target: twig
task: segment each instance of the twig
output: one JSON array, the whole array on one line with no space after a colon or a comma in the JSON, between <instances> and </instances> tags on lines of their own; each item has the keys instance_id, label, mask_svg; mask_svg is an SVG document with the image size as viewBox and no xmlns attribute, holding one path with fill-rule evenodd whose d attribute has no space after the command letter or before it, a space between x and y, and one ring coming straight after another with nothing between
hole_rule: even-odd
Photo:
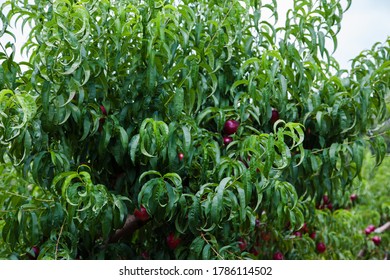
<instances>
[{"instance_id":1,"label":"twig","mask_svg":"<svg viewBox=\"0 0 390 280\"><path fill-rule=\"evenodd\" d=\"M60 241L62 235L63 229L66 221L65 219L60 229L59 235L56 243L55 258L55 260L57 260L58 254L59 241Z\"/></svg>"},{"instance_id":2,"label":"twig","mask_svg":"<svg viewBox=\"0 0 390 280\"><path fill-rule=\"evenodd\" d=\"M201 233L201 236L204 241L209 245L210 245L211 248L218 257L222 260L224 259L215 249L209 242L203 233Z\"/></svg>"},{"instance_id":3,"label":"twig","mask_svg":"<svg viewBox=\"0 0 390 280\"><path fill-rule=\"evenodd\" d=\"M8 191L0 191L0 193L3 193L9 195L18 197L28 200L30 199L35 200L39 202L54 202L54 200L52 199L43 199L37 198L32 196L32 197L27 196L12 192Z\"/></svg>"},{"instance_id":4,"label":"twig","mask_svg":"<svg viewBox=\"0 0 390 280\"><path fill-rule=\"evenodd\" d=\"M364 257L366 249L365 251L365 249L361 249L358 254L357 257L357 259L360 259Z\"/></svg>"},{"instance_id":5,"label":"twig","mask_svg":"<svg viewBox=\"0 0 390 280\"><path fill-rule=\"evenodd\" d=\"M378 228L376 228L374 232L377 233L381 233L385 232L385 231L390 229L390 222L388 222Z\"/></svg>"},{"instance_id":6,"label":"twig","mask_svg":"<svg viewBox=\"0 0 390 280\"><path fill-rule=\"evenodd\" d=\"M0 213L14 213L19 211L26 212L32 212L40 210L45 210L48 208L46 207L38 207L40 208L36 208L18 209L4 210L0 210Z\"/></svg>"},{"instance_id":7,"label":"twig","mask_svg":"<svg viewBox=\"0 0 390 280\"><path fill-rule=\"evenodd\" d=\"M114 234L108 239L106 246L110 243L115 243L124 238L130 237L133 233L135 231L145 225L149 220L145 221L143 221L131 214L130 213L127 217L125 222L122 228L116 230Z\"/></svg>"}]
</instances>

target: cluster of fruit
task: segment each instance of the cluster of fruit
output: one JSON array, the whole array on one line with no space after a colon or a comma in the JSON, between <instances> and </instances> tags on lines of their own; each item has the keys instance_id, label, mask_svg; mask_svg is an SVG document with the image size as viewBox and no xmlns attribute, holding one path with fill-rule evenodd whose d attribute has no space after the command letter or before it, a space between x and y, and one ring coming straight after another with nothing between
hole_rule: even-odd
<instances>
[{"instance_id":1,"label":"cluster of fruit","mask_svg":"<svg viewBox=\"0 0 390 280\"><path fill-rule=\"evenodd\" d=\"M292 234L297 238L301 238L305 234L315 241L317 253L321 254L325 252L327 248L325 243L321 241L317 237L316 231L309 226L305 222L301 229ZM259 245L260 243L265 245L270 242L274 239L271 232L260 225L260 221L256 219L256 228L259 228L260 232L259 236L261 239L261 241L256 243L255 247L250 248L249 253L254 254L252 255L257 256L260 254L259 249ZM248 242L243 238L239 238L238 242L238 246L242 252L248 249ZM278 250L273 253L272 258L275 260L284 260L285 258L284 254ZM268 255L268 252L264 251L262 252L266 255ZM291 226L288 222L287 228Z\"/></svg>"},{"instance_id":2,"label":"cluster of fruit","mask_svg":"<svg viewBox=\"0 0 390 280\"><path fill-rule=\"evenodd\" d=\"M368 236L375 231L376 227L374 225L370 225L366 227L364 231L366 235L367 236ZM379 246L381 242L381 237L376 235L371 238L371 239L376 246Z\"/></svg>"},{"instance_id":3,"label":"cluster of fruit","mask_svg":"<svg viewBox=\"0 0 390 280\"><path fill-rule=\"evenodd\" d=\"M176 249L176 248L181 242L181 238L177 236L176 236L174 232L170 232L166 238L166 242L169 249L170 248L172 250ZM133 213L134 216L139 220L145 222L149 220L150 218L150 216L144 206L141 206L140 209L135 209Z\"/></svg>"},{"instance_id":4,"label":"cluster of fruit","mask_svg":"<svg viewBox=\"0 0 390 280\"><path fill-rule=\"evenodd\" d=\"M230 119L225 122L222 133L223 137L222 140L224 145L226 146L230 144L235 139L231 136L237 132L240 125L240 122L234 119ZM278 119L279 121L279 113L277 109L273 108L272 107L272 112L270 120L270 124L273 125ZM185 156L182 152L178 153L178 157L179 161L183 161L183 160Z\"/></svg>"},{"instance_id":5,"label":"cluster of fruit","mask_svg":"<svg viewBox=\"0 0 390 280\"><path fill-rule=\"evenodd\" d=\"M229 145L233 140L232 136L239 130L240 122L234 119L228 119L224 124L222 132L222 140L224 145ZM174 232L170 232L166 238L166 243L168 247L172 250L176 249L182 241L180 237L175 234ZM140 209L135 209L134 216L141 221L146 221L150 219L150 217L145 208L141 205ZM298 237L302 237L302 234L309 234L310 238L314 240L316 239L316 231L310 231L306 223L305 223L302 228L298 231L293 234ZM248 249L248 242L243 237L239 238L237 243L240 250L244 251ZM270 124L273 125L279 120L279 112L273 108L270 120ZM322 253L326 251L326 245L322 242L316 242L317 253ZM332 209L332 205L327 195L323 196L323 206L329 209ZM282 260L285 258L282 252L276 251L273 255L273 260ZM268 242L271 238L271 234L264 232L260 235L264 242ZM259 255L259 251L254 247L253 247L248 251L256 256ZM185 156L181 151L178 155L179 161L183 161ZM256 227L259 228L259 220L256 220Z\"/></svg>"},{"instance_id":6,"label":"cluster of fruit","mask_svg":"<svg viewBox=\"0 0 390 280\"><path fill-rule=\"evenodd\" d=\"M326 209L333 210L333 205L330 200L328 196L326 195L324 195L322 199L322 203L318 206L318 209Z\"/></svg>"},{"instance_id":7,"label":"cluster of fruit","mask_svg":"<svg viewBox=\"0 0 390 280\"><path fill-rule=\"evenodd\" d=\"M317 238L317 235L315 230L310 230L307 224L308 223L304 223L302 227L299 231L294 232L294 235L299 238L302 237L303 234L309 234L309 237L314 240L318 239ZM318 253L324 253L326 250L326 246L324 242L316 242L316 248Z\"/></svg>"},{"instance_id":8,"label":"cluster of fruit","mask_svg":"<svg viewBox=\"0 0 390 280\"><path fill-rule=\"evenodd\" d=\"M240 122L234 119L228 119L225 123L222 132L222 141L225 146L233 142L233 135L239 130ZM308 234L310 238L316 241L316 249L319 254L324 253L327 248L325 243L317 240L316 230L310 230L307 224L305 222L303 226L300 230L293 233L297 238L301 238L304 234ZM170 232L166 238L166 244L169 249L174 250L178 247L182 240L174 232ZM145 207L141 206L139 209L135 209L133 213L137 219L144 222L148 221L150 217ZM324 195L321 200L321 204L316 207L319 209L327 209L332 210L333 206L328 196ZM237 243L240 250L244 251L248 249L248 242L243 238L239 238ZM279 114L276 109L272 109L272 114L270 120L271 125L275 124L278 119L279 121ZM276 251L273 255L273 260L283 260L285 257L282 252ZM375 226L371 225L366 228L364 232L368 236L375 231ZM381 236L373 236L371 239L374 244L378 246L381 242ZM101 125L105 124L103 118L107 116L107 112L103 105L100 108L104 116L101 120ZM269 233L262 233L262 237L264 241L268 241L271 238ZM39 249L33 247L31 256L37 257L39 253ZM253 255L257 256L260 252L254 247L249 250ZM350 196L351 203L356 201L358 197L355 193ZM183 161L185 156L181 151L178 155L179 161ZM257 219L257 228L259 222ZM144 258L148 258L145 255Z\"/></svg>"}]
</instances>

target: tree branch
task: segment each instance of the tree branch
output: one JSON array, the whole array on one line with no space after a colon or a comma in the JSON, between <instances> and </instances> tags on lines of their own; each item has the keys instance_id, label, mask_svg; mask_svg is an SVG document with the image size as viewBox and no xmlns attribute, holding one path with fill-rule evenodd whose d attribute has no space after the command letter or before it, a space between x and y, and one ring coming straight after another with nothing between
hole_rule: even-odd
<instances>
[{"instance_id":1,"label":"tree branch","mask_svg":"<svg viewBox=\"0 0 390 280\"><path fill-rule=\"evenodd\" d=\"M127 217L125 222L122 228L116 230L114 234L110 237L107 243L107 244L119 242L122 239L131 237L132 234L138 229L145 225L148 221L143 221L131 214L130 213Z\"/></svg>"},{"instance_id":2,"label":"tree branch","mask_svg":"<svg viewBox=\"0 0 390 280\"><path fill-rule=\"evenodd\" d=\"M390 229L390 222L388 222L386 223L380 227L375 229L375 231L373 232L377 233L381 233L385 232L385 231Z\"/></svg>"}]
</instances>

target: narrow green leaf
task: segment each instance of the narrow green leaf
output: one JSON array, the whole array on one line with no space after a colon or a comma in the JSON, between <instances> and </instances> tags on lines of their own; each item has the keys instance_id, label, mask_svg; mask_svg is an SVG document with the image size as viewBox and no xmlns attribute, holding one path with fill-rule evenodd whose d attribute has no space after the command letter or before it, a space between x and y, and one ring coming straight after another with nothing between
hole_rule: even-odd
<instances>
[{"instance_id":1,"label":"narrow green leaf","mask_svg":"<svg viewBox=\"0 0 390 280\"><path fill-rule=\"evenodd\" d=\"M199 198L195 196L192 196L193 202L190 207L189 210L188 214L189 228L192 233L196 235L197 234L198 234L200 222L202 220L201 213L201 209L200 205Z\"/></svg>"},{"instance_id":2,"label":"narrow green leaf","mask_svg":"<svg viewBox=\"0 0 390 280\"><path fill-rule=\"evenodd\" d=\"M129 146L129 148L130 158L133 163L134 165L136 161L135 155L136 157L136 152L138 149L139 148L140 134L135 134L130 141Z\"/></svg>"},{"instance_id":3,"label":"narrow green leaf","mask_svg":"<svg viewBox=\"0 0 390 280\"><path fill-rule=\"evenodd\" d=\"M190 251L192 255L196 258L199 258L202 252L204 245L205 247L205 242L201 236L197 236L192 242L190 246Z\"/></svg>"},{"instance_id":4,"label":"narrow green leaf","mask_svg":"<svg viewBox=\"0 0 390 280\"><path fill-rule=\"evenodd\" d=\"M215 191L217 191L216 192L213 198L211 208L211 218L214 223L218 224L222 215L223 211L223 197L226 186L230 181L232 177L227 177L223 179L222 179Z\"/></svg>"},{"instance_id":5,"label":"narrow green leaf","mask_svg":"<svg viewBox=\"0 0 390 280\"><path fill-rule=\"evenodd\" d=\"M330 161L333 166L336 166L337 158L337 153L339 149L339 144L337 143L333 143L329 149L329 157Z\"/></svg>"},{"instance_id":6,"label":"narrow green leaf","mask_svg":"<svg viewBox=\"0 0 390 280\"><path fill-rule=\"evenodd\" d=\"M187 155L188 154L191 147L191 135L190 131L187 126L184 126L183 124L182 128L184 141L184 151Z\"/></svg>"},{"instance_id":7,"label":"narrow green leaf","mask_svg":"<svg viewBox=\"0 0 390 280\"><path fill-rule=\"evenodd\" d=\"M129 140L128 135L124 128L120 126L119 129L120 139L122 146L122 148L125 152L129 143Z\"/></svg>"}]
</instances>

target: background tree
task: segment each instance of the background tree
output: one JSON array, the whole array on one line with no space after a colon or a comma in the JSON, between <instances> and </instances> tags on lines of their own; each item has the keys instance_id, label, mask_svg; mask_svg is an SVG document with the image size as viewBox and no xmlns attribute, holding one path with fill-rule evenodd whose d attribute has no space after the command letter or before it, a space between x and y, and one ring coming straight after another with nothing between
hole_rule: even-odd
<instances>
[{"instance_id":1,"label":"background tree","mask_svg":"<svg viewBox=\"0 0 390 280\"><path fill-rule=\"evenodd\" d=\"M0 54L0 148L3 174L0 196L1 213L2 255L9 258L105 258L199 259L276 258L355 258L351 248L329 250L329 245L339 242L331 230L318 231L326 219L337 219L337 210L350 206L349 196L360 181L365 150L368 146L375 155L377 165L381 163L386 151L386 144L381 134L369 132L388 117L385 98L389 90L389 40L356 58L350 71L340 69L330 50L337 47L337 34L341 27L341 17L352 1L329 1L295 0L284 25L278 27L277 1L152 1L119 0L115 1L69 0L27 2L14 0L5 2L2 6L11 8L7 14L1 14L2 34L14 35L7 30L8 24L15 20L32 26L28 41L22 48L29 52L29 62L13 62L14 46L9 42ZM387 249L382 247L372 255L381 258ZM374 221L379 225L389 219L387 214Z\"/></svg>"}]
</instances>

